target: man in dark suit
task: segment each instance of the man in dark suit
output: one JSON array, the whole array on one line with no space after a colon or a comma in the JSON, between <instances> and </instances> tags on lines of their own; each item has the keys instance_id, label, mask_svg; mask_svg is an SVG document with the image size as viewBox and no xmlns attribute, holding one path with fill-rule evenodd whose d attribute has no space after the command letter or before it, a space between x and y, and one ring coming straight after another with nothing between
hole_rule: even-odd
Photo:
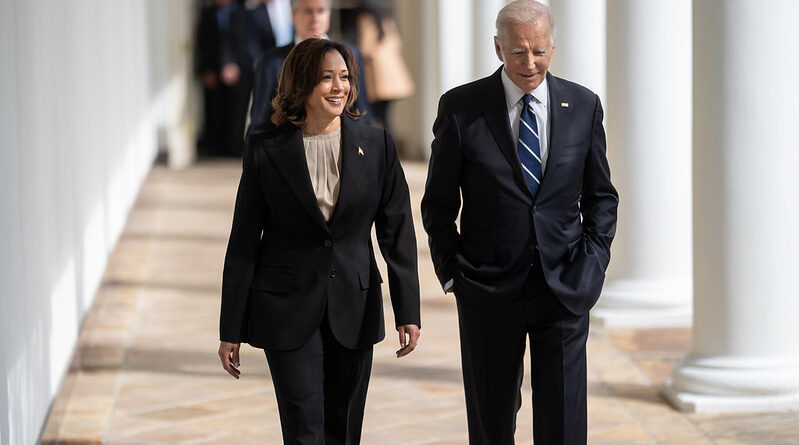
<instances>
[{"instance_id":1,"label":"man in dark suit","mask_svg":"<svg viewBox=\"0 0 799 445\"><path fill-rule=\"evenodd\" d=\"M204 128L199 147L203 154L227 156L242 154L248 102L253 80L252 71L253 61L248 52L248 37L250 29L250 20L246 10L236 0L214 0L213 4L203 9L198 29L198 63L204 89Z\"/></svg>"},{"instance_id":2,"label":"man in dark suit","mask_svg":"<svg viewBox=\"0 0 799 445\"><path fill-rule=\"evenodd\" d=\"M265 132L275 127L270 120L273 111L271 101L276 94L280 73L284 62L288 54L297 43L308 38L327 38L330 22L330 0L291 0L292 20L295 32L294 42L263 53L255 62L255 76L250 113L250 124L247 132L248 136ZM348 44L356 59L359 73L358 88L358 97L355 104L356 108L367 114L360 120L365 123L371 123L368 111L368 102L365 97L366 88L362 68L363 66L359 50Z\"/></svg>"},{"instance_id":3,"label":"man in dark suit","mask_svg":"<svg viewBox=\"0 0 799 445\"><path fill-rule=\"evenodd\" d=\"M251 59L254 61L263 53L277 47L275 32L272 25L272 20L279 20L279 17L272 18L267 7L265 0L257 0L247 4L250 23L250 31L248 37L248 49Z\"/></svg>"},{"instance_id":4,"label":"man in dark suit","mask_svg":"<svg viewBox=\"0 0 799 445\"><path fill-rule=\"evenodd\" d=\"M600 98L585 88L547 73L555 45L549 8L532 0L516 0L502 9L497 17L496 53L504 65L490 76L445 92L440 101L422 211L436 273L446 291L453 291L457 301L470 444L513 444L516 414L521 404L520 392L526 339L530 337L535 444L586 444L587 429L587 384L585 351L590 310L600 294L616 224L618 196L610 180ZM460 231L455 224L460 210Z\"/></svg>"}]
</instances>

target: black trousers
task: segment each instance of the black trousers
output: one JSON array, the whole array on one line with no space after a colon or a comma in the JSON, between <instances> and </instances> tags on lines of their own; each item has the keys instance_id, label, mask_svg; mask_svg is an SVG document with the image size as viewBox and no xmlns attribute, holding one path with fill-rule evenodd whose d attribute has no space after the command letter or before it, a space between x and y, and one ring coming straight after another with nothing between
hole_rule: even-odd
<instances>
[{"instance_id":1,"label":"black trousers","mask_svg":"<svg viewBox=\"0 0 799 445\"><path fill-rule=\"evenodd\" d=\"M251 83L248 78L244 77L235 84L231 86L220 84L213 88L204 88L204 126L200 143L200 154L207 156L241 156L243 152L245 126L249 102Z\"/></svg>"},{"instance_id":2,"label":"black trousers","mask_svg":"<svg viewBox=\"0 0 799 445\"><path fill-rule=\"evenodd\" d=\"M355 445L360 443L360 439L366 398L372 363L373 347L355 350L347 348L338 343L330 329L326 315L321 324L306 344L296 350L284 351L265 350L277 398L284 444L289 445Z\"/></svg>"},{"instance_id":3,"label":"black trousers","mask_svg":"<svg viewBox=\"0 0 799 445\"><path fill-rule=\"evenodd\" d=\"M545 283L540 263L532 267L524 292L506 306L498 307L487 304L456 285L455 290L459 319L463 375L465 391L470 445L500 445L513 444L517 412L521 406L521 385L523 376L525 343L529 335L531 362L531 377L533 393L533 435L535 445L585 445L587 440L587 382L585 349L589 326L589 315L576 316L562 306Z\"/></svg>"}]
</instances>

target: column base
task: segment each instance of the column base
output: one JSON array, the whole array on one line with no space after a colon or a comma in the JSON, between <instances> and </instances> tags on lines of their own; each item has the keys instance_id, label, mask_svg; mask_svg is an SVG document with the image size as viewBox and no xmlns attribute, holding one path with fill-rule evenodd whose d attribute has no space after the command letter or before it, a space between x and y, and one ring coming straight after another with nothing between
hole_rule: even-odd
<instances>
[{"instance_id":1,"label":"column base","mask_svg":"<svg viewBox=\"0 0 799 445\"><path fill-rule=\"evenodd\" d=\"M733 413L783 411L799 409L799 363L773 360L734 358L716 358L694 359L689 358L674 369L672 376L663 385L660 392L676 409L683 411L697 413Z\"/></svg>"},{"instance_id":2,"label":"column base","mask_svg":"<svg viewBox=\"0 0 799 445\"><path fill-rule=\"evenodd\" d=\"M673 406L678 410L690 413L734 413L786 411L799 410L799 393L779 396L757 396L753 397L733 396L716 396L679 392L667 381L661 389L661 395Z\"/></svg>"},{"instance_id":3,"label":"column base","mask_svg":"<svg viewBox=\"0 0 799 445\"><path fill-rule=\"evenodd\" d=\"M597 305L591 312L591 322L596 325L609 328L633 328L690 327L692 323L692 287L690 283L679 283L656 281L617 279L606 282L601 296Z\"/></svg>"}]
</instances>

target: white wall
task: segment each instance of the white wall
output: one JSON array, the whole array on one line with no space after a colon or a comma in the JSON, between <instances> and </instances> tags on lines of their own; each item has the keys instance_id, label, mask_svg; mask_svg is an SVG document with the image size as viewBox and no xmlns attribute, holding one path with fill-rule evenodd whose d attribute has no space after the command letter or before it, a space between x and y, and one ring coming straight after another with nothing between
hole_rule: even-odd
<instances>
[{"instance_id":1,"label":"white wall","mask_svg":"<svg viewBox=\"0 0 799 445\"><path fill-rule=\"evenodd\" d=\"M167 8L157 1L25 0L0 0L0 195L0 383L0 444L28 444L36 441L70 359L82 321L100 281L108 257L122 229L128 212L156 153L156 143L153 98L160 94L151 85L150 49L159 44L159 36L150 34L147 18L153 8Z\"/></svg>"}]
</instances>

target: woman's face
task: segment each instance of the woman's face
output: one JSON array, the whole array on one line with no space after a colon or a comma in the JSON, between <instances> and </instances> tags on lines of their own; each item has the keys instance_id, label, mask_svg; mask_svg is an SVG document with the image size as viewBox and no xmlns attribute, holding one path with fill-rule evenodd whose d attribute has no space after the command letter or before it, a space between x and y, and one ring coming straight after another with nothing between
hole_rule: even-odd
<instances>
[{"instance_id":1,"label":"woman's face","mask_svg":"<svg viewBox=\"0 0 799 445\"><path fill-rule=\"evenodd\" d=\"M350 89L349 74L346 64L341 54L335 50L330 50L325 55L322 62L321 79L306 99L306 113L309 119L329 119L336 116L340 116L344 111Z\"/></svg>"}]
</instances>

